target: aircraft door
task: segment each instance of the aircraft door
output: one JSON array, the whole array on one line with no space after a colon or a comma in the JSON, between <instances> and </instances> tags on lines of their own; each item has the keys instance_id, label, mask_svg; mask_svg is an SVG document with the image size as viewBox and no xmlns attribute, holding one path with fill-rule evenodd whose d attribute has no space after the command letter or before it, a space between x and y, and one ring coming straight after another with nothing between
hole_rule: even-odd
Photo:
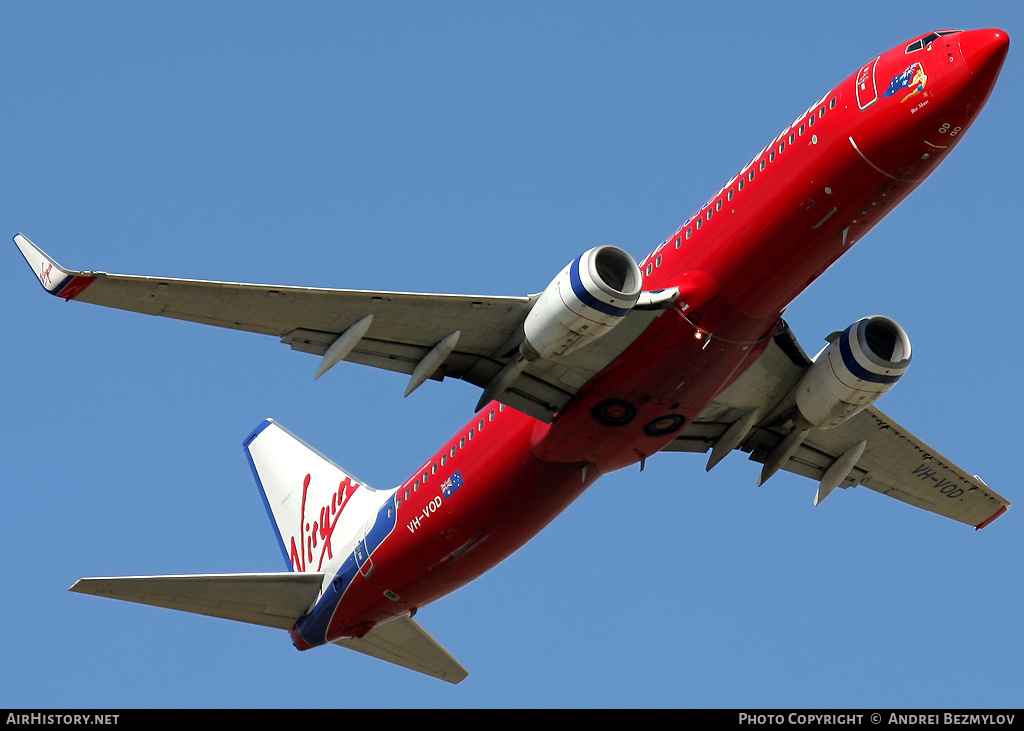
<instances>
[{"instance_id":1,"label":"aircraft door","mask_svg":"<svg viewBox=\"0 0 1024 731\"><path fill-rule=\"evenodd\" d=\"M361 538L358 541L353 554L359 573L365 578L369 576L373 570L373 563L370 554L370 548L366 539L375 522L371 520L364 525L360 531Z\"/></svg>"},{"instance_id":2,"label":"aircraft door","mask_svg":"<svg viewBox=\"0 0 1024 731\"><path fill-rule=\"evenodd\" d=\"M857 74L856 81L856 93L859 109L863 111L877 101L878 97L877 85L875 78L875 71L879 57L876 57L874 60L864 65Z\"/></svg>"}]
</instances>

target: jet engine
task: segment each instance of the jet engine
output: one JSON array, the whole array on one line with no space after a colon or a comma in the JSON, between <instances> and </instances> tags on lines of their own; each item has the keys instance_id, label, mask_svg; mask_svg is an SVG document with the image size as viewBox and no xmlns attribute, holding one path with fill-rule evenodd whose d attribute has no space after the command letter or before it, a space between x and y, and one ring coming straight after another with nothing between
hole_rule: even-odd
<instances>
[{"instance_id":1,"label":"jet engine","mask_svg":"<svg viewBox=\"0 0 1024 731\"><path fill-rule=\"evenodd\" d=\"M879 315L859 320L845 330L829 338L830 342L817 356L795 389L797 411L796 424L798 428L828 429L836 426L874 402L891 388L907 369L911 359L911 344L906 332L893 320Z\"/></svg>"},{"instance_id":2,"label":"jet engine","mask_svg":"<svg viewBox=\"0 0 1024 731\"><path fill-rule=\"evenodd\" d=\"M638 266L628 253L614 246L600 246L588 250L565 267L542 293L524 321L525 339L519 348L522 355L528 362L540 358L558 358L602 336L626 316L635 305L641 292L643 279Z\"/></svg>"}]
</instances>

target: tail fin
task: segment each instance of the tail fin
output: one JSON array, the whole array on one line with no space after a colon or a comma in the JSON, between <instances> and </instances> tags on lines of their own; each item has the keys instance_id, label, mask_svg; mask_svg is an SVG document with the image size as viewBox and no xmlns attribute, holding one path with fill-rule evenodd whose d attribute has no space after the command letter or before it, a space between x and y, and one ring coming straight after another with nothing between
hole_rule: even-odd
<instances>
[{"instance_id":1,"label":"tail fin","mask_svg":"<svg viewBox=\"0 0 1024 731\"><path fill-rule=\"evenodd\" d=\"M343 521L343 513L355 496L357 504L364 503L372 489L360 483L357 479L268 418L244 441L244 447L269 515L274 526L285 562L292 571L322 571L326 560L332 557L332 535L336 546L352 539L365 520L360 518L361 505L355 505Z\"/></svg>"}]
</instances>

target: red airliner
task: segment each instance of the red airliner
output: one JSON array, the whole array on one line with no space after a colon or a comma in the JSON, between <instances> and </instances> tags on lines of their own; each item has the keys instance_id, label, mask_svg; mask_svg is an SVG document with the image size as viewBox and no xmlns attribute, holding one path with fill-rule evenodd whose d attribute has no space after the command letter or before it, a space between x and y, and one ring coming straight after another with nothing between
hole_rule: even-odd
<instances>
[{"instance_id":1,"label":"red airliner","mask_svg":"<svg viewBox=\"0 0 1024 731\"><path fill-rule=\"evenodd\" d=\"M816 505L837 488L862 486L981 529L1006 511L1010 502L930 448L872 405L904 374L912 358L909 337L894 320L870 316L828 337L828 345L813 359L804 354L781 315L792 300L910 193L948 155L978 114L992 90L1009 46L1005 31L932 31L872 59L803 112L640 264L615 246L596 247L575 258L539 296L497 297L316 289L75 272L62 268L21 234L14 239L46 290L66 299L273 335L296 350L322 356L316 377L343 360L409 374L407 395L428 379L461 378L484 389L476 415L400 487L372 489L267 419L243 443L289 570L281 573L98 578L81 579L73 590L286 629L300 650L332 642L455 683L467 672L412 617L421 608L481 575L528 541L601 476L666 451L709 452L708 470L735 449L762 463L761 484L781 468L817 480Z\"/></svg>"}]
</instances>

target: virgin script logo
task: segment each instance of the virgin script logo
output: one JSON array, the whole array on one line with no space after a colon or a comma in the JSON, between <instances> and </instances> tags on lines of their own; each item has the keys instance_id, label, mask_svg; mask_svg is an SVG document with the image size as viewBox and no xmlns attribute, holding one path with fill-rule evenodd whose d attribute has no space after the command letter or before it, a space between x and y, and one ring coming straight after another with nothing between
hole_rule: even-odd
<instances>
[{"instance_id":1,"label":"virgin script logo","mask_svg":"<svg viewBox=\"0 0 1024 731\"><path fill-rule=\"evenodd\" d=\"M324 560L333 558L331 539L336 525L346 504L359 486L346 476L322 507L319 508L318 515L310 523L307 517L307 497L312 475L308 474L304 477L298 536L291 536L290 556L294 571L304 572L316 562L316 571L321 571Z\"/></svg>"}]
</instances>

